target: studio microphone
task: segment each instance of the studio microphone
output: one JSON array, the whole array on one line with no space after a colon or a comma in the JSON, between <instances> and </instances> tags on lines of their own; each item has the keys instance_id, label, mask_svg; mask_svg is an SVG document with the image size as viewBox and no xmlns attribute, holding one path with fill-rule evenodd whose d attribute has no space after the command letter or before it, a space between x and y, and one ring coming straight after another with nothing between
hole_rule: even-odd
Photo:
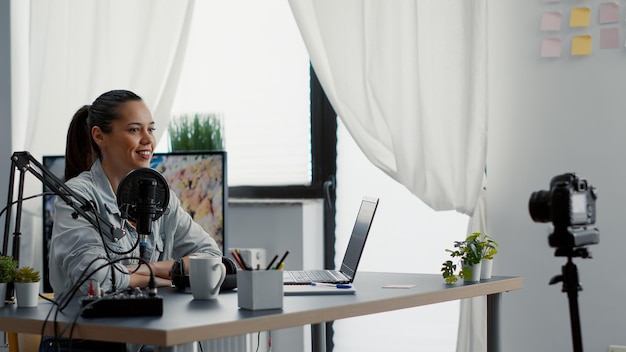
<instances>
[{"instance_id":1,"label":"studio microphone","mask_svg":"<svg viewBox=\"0 0 626 352\"><path fill-rule=\"evenodd\" d=\"M140 257L148 262L151 258L145 258L144 255L147 247L148 237L152 235L152 227L153 221L157 220L164 212L169 202L169 188L165 179L160 173L155 170L147 168L140 168L132 171L125 175L118 186L117 195L118 206L122 214L122 218L128 219L135 222L136 231L139 237L140 251Z\"/></svg>"},{"instance_id":2,"label":"studio microphone","mask_svg":"<svg viewBox=\"0 0 626 352\"><path fill-rule=\"evenodd\" d=\"M139 194L136 206L136 229L140 239L140 257L144 259L144 255L147 245L147 240L148 236L152 235L152 223L155 218L156 212L156 180L151 178L141 178L139 181Z\"/></svg>"}]
</instances>

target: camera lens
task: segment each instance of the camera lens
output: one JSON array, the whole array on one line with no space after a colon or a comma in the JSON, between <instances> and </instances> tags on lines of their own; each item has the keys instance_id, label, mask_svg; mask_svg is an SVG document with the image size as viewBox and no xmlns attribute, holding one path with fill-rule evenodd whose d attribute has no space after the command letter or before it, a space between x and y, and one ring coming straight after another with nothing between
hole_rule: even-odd
<instances>
[{"instance_id":1,"label":"camera lens","mask_svg":"<svg viewBox=\"0 0 626 352\"><path fill-rule=\"evenodd\" d=\"M533 221L538 222L547 222L551 221L550 196L550 192L545 190L540 190L542 191L533 192L529 200L529 212Z\"/></svg>"}]
</instances>

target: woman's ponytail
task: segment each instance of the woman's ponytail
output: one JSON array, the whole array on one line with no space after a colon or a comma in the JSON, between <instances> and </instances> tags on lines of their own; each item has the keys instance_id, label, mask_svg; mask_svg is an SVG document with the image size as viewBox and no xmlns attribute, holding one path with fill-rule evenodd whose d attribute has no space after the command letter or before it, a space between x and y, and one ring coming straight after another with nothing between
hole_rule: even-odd
<instances>
[{"instance_id":1,"label":"woman's ponytail","mask_svg":"<svg viewBox=\"0 0 626 352\"><path fill-rule=\"evenodd\" d=\"M88 126L87 121L90 105L85 105L78 110L74 115L70 124L67 135L65 157L65 181L66 181L89 169L98 156L96 151L94 151L92 143L91 132Z\"/></svg>"}]
</instances>

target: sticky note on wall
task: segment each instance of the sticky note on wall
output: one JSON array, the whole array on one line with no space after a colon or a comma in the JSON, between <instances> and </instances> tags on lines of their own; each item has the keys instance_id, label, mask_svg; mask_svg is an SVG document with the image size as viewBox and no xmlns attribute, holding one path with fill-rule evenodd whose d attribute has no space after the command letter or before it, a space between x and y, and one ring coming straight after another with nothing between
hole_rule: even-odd
<instances>
[{"instance_id":1,"label":"sticky note on wall","mask_svg":"<svg viewBox=\"0 0 626 352\"><path fill-rule=\"evenodd\" d=\"M588 27L590 24L590 9L587 7L582 7L578 8L572 8L570 15L570 27Z\"/></svg>"},{"instance_id":2,"label":"sticky note on wall","mask_svg":"<svg viewBox=\"0 0 626 352\"><path fill-rule=\"evenodd\" d=\"M590 55L592 51L592 39L591 35L582 35L578 36L574 36L572 39L572 43L571 54L575 56Z\"/></svg>"},{"instance_id":3,"label":"sticky note on wall","mask_svg":"<svg viewBox=\"0 0 626 352\"><path fill-rule=\"evenodd\" d=\"M617 23L619 20L619 4L615 2L608 2L600 4L600 23L602 24L613 23Z\"/></svg>"},{"instance_id":4,"label":"sticky note on wall","mask_svg":"<svg viewBox=\"0 0 626 352\"><path fill-rule=\"evenodd\" d=\"M542 16L541 23L541 27L540 27L542 31L559 31L561 28L561 13L557 11L551 11L549 12L544 12Z\"/></svg>"},{"instance_id":5,"label":"sticky note on wall","mask_svg":"<svg viewBox=\"0 0 626 352\"><path fill-rule=\"evenodd\" d=\"M558 38L544 38L542 42L541 51L541 57L548 58L552 57L552 58L561 56L561 40Z\"/></svg>"},{"instance_id":6,"label":"sticky note on wall","mask_svg":"<svg viewBox=\"0 0 626 352\"><path fill-rule=\"evenodd\" d=\"M600 49L614 49L619 48L619 32L618 28L602 28L600 31Z\"/></svg>"}]
</instances>

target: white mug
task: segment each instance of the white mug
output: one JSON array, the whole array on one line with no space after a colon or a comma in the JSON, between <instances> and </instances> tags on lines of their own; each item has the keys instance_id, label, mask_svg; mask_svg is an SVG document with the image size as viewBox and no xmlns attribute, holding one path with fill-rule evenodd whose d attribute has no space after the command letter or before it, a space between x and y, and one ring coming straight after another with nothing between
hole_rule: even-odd
<instances>
[{"instance_id":1,"label":"white mug","mask_svg":"<svg viewBox=\"0 0 626 352\"><path fill-rule=\"evenodd\" d=\"M216 299L219 293L220 287L224 280L226 275L226 268L222 262L222 258L218 256L210 256L194 255L189 257L189 278L191 291L194 299Z\"/></svg>"}]
</instances>

